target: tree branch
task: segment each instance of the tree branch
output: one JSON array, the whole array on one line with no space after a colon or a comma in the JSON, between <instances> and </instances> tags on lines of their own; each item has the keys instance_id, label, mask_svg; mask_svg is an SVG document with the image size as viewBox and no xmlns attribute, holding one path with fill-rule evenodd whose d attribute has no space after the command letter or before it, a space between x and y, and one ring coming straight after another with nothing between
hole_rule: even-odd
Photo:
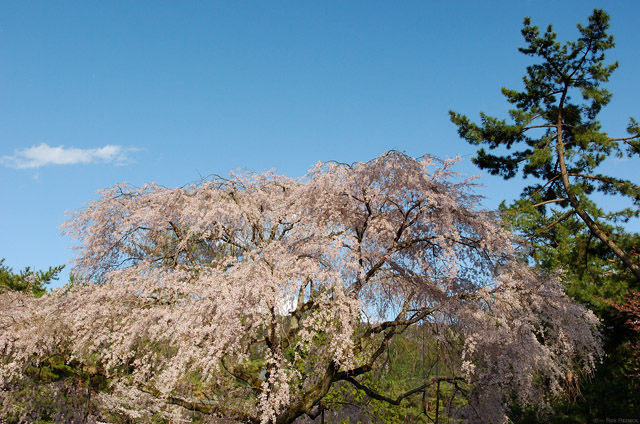
<instances>
[{"instance_id":1,"label":"tree branch","mask_svg":"<svg viewBox=\"0 0 640 424\"><path fill-rule=\"evenodd\" d=\"M594 235L597 237L611 249L616 256L621 259L625 266L629 268L639 282L640 280L640 266L609 237L581 206L579 200L573 192L571 184L569 180L569 173L566 166L565 159L565 155L562 131L561 129L563 122L562 110L568 87L566 87L558 107L557 123L559 130L558 130L556 147L561 178L567 197L572 207Z\"/></svg>"},{"instance_id":2,"label":"tree branch","mask_svg":"<svg viewBox=\"0 0 640 424\"><path fill-rule=\"evenodd\" d=\"M526 127L525 126L522 130L522 132L527 131L531 129L542 128L557 128L557 125L553 124L547 124L543 125L538 125ZM555 93L558 94L560 93Z\"/></svg>"},{"instance_id":3,"label":"tree branch","mask_svg":"<svg viewBox=\"0 0 640 424\"><path fill-rule=\"evenodd\" d=\"M189 249L188 246L183 247L185 248L179 250L184 251L194 269L198 270L199 268L195 259L192 253ZM182 235L178 227L171 221L168 222L177 238L179 243L183 243Z\"/></svg>"},{"instance_id":4,"label":"tree branch","mask_svg":"<svg viewBox=\"0 0 640 424\"><path fill-rule=\"evenodd\" d=\"M618 138L608 138L608 141L621 141L625 142L636 139L636 138L640 138L640 134L637 135L628 137Z\"/></svg>"},{"instance_id":5,"label":"tree branch","mask_svg":"<svg viewBox=\"0 0 640 424\"><path fill-rule=\"evenodd\" d=\"M624 183L613 178L610 178L599 175L584 174L574 173L569 173L568 175L572 177L577 177L591 179L604 182L610 184L615 185L619 185ZM640 189L640 187L633 185L634 190L635 189Z\"/></svg>"},{"instance_id":6,"label":"tree branch","mask_svg":"<svg viewBox=\"0 0 640 424\"><path fill-rule=\"evenodd\" d=\"M401 394L394 399L376 392L367 386L359 382L353 377L347 376L344 380L352 384L358 389L363 391L370 397L377 400L386 402L393 405L399 406L404 399L423 391L428 387L443 381L453 383L457 381L466 381L460 377L434 377L420 386Z\"/></svg>"},{"instance_id":7,"label":"tree branch","mask_svg":"<svg viewBox=\"0 0 640 424\"><path fill-rule=\"evenodd\" d=\"M291 423L297 418L304 414L308 415L312 413L312 409L328 392L333 382L337 381L336 376L337 369L335 365L332 361L326 368L324 377L313 387L304 393L301 400L291 405L277 417L275 424L287 424Z\"/></svg>"},{"instance_id":8,"label":"tree branch","mask_svg":"<svg viewBox=\"0 0 640 424\"><path fill-rule=\"evenodd\" d=\"M533 196L534 196L539 193L547 186L562 176L558 175L556 175L545 183L545 184L533 193L527 198L527 200L531 200Z\"/></svg>"},{"instance_id":9,"label":"tree branch","mask_svg":"<svg viewBox=\"0 0 640 424\"><path fill-rule=\"evenodd\" d=\"M524 240L529 241L531 240L536 236L552 228L556 225L562 222L577 212L573 209L568 211L557 219L557 220L540 229L533 235Z\"/></svg>"},{"instance_id":10,"label":"tree branch","mask_svg":"<svg viewBox=\"0 0 640 424\"><path fill-rule=\"evenodd\" d=\"M547 204L552 203L558 202L562 202L568 200L565 198L556 198L558 199L549 200L538 203L533 205L534 208Z\"/></svg>"},{"instance_id":11,"label":"tree branch","mask_svg":"<svg viewBox=\"0 0 640 424\"><path fill-rule=\"evenodd\" d=\"M178 406L191 411L194 411L209 415L216 414L220 414L226 417L238 417L246 422L258 424L260 420L253 416L249 415L244 412L227 407L222 407L219 405L208 405L201 402L191 401L173 396L166 396L156 388L151 386L139 385L138 388L143 392L149 394L170 404Z\"/></svg>"}]
</instances>

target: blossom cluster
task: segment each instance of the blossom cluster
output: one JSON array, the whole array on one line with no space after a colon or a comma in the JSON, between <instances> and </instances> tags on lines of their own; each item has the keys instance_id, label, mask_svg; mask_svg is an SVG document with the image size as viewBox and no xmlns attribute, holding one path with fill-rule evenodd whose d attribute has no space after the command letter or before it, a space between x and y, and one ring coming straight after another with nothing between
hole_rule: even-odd
<instances>
[{"instance_id":1,"label":"blossom cluster","mask_svg":"<svg viewBox=\"0 0 640 424\"><path fill-rule=\"evenodd\" d=\"M557 275L541 275L522 260L517 241L501 225L496 215L477 209L478 198L471 193L472 182L451 171L452 161L441 161L427 156L415 159L397 152L390 152L365 164L320 163L303 178L294 179L272 173L233 175L175 189L150 184L139 188L122 184L102 191L101 199L74 213L63 229L77 241L76 282L36 300L14 292L0 294L0 384L9 389L24 377L27 367L36 367L52 355L109 381L109 387L94 396L93 416L100 417L101 410L143 421L142 411L173 416L193 410L206 416L242 422L285 423L316 414L319 403L337 381L363 385L361 377L376 367L390 340L409 326L422 325L449 350L441 356L452 374L447 378L464 383L466 400L455 414L469 421L505 422L508 398L515 393L520 402L544 405L550 391L560 393L567 375L579 369L589 373L600 353L596 318L565 295Z\"/></svg>"}]
</instances>

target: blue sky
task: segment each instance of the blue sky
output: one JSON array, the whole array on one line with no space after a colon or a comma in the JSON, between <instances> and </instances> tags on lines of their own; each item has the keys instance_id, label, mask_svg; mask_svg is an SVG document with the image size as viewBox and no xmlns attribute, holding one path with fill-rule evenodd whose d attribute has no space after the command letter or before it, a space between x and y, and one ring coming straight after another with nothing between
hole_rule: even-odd
<instances>
[{"instance_id":1,"label":"blue sky","mask_svg":"<svg viewBox=\"0 0 640 424\"><path fill-rule=\"evenodd\" d=\"M427 153L443 157L463 156L459 170L468 174L481 174L469 161L475 149L460 140L446 113L451 109L476 117L481 110L501 117L508 108L499 91L502 86L518 88L528 60L516 50L522 44L520 30L524 15L543 28L552 22L561 40L573 39L593 8L604 8L610 15L617 46L608 56L621 63L608 86L615 96L600 118L610 135L624 136L629 116L637 116L640 32L637 27L640 3L629 1L414 1L392 2L358 1L289 2L47 1L1 1L0 8L0 183L3 205L0 209L0 256L15 270L68 263L73 257L72 242L58 233L66 213L96 199L96 191L123 181L137 185L153 181L169 187L181 186L213 173L225 175L233 169L274 170L299 177L318 160L365 161L393 148L417 156ZM502 199L515 197L523 183L482 176L485 205L494 209ZM622 177L634 177L633 164L620 162L616 166Z\"/></svg>"}]
</instances>

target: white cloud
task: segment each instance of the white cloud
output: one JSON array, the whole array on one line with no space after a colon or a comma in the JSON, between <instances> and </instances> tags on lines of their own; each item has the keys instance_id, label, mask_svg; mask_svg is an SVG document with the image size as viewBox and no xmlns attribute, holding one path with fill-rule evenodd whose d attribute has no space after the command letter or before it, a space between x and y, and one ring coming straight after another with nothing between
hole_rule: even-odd
<instances>
[{"instance_id":1,"label":"white cloud","mask_svg":"<svg viewBox=\"0 0 640 424\"><path fill-rule=\"evenodd\" d=\"M0 156L0 162L6 166L21 169L27 169L38 168L47 165L65 165L99 163L108 163L123 164L128 162L127 153L138 149L125 149L120 146L114 145L107 145L103 147L91 149L70 148L66 148L62 146L55 147L51 147L44 143L20 150L15 150L13 156Z\"/></svg>"}]
</instances>

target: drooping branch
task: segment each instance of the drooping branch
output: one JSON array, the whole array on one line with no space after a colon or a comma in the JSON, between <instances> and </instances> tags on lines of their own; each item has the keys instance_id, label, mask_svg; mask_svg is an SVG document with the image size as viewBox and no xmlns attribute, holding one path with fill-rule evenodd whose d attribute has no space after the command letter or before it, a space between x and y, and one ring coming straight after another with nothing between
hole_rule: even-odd
<instances>
[{"instance_id":1,"label":"drooping branch","mask_svg":"<svg viewBox=\"0 0 640 424\"><path fill-rule=\"evenodd\" d=\"M384 353L392 339L396 335L397 327L392 326L383 338L375 352L371 355L369 359L366 363L348 371L342 371L338 373L338 379L344 379L348 376L355 376L363 374L372 370L374 364L378 357Z\"/></svg>"},{"instance_id":2,"label":"drooping branch","mask_svg":"<svg viewBox=\"0 0 640 424\"><path fill-rule=\"evenodd\" d=\"M261 421L257 418L244 412L225 406L201 403L201 401L192 401L174 396L167 396L154 387L146 385L139 385L138 387L141 391L164 401L169 404L179 406L190 411L199 412L208 415L218 414L227 417L234 417L239 418L245 422L258 424Z\"/></svg>"},{"instance_id":3,"label":"drooping branch","mask_svg":"<svg viewBox=\"0 0 640 424\"><path fill-rule=\"evenodd\" d=\"M386 321L369 328L365 333L365 337L378 333L382 332L391 327L408 326L416 323L424 319L441 308L443 304L439 304L439 305L429 308L424 309L420 311L413 317L409 319L403 319L397 318L392 321Z\"/></svg>"},{"instance_id":4,"label":"drooping branch","mask_svg":"<svg viewBox=\"0 0 640 424\"><path fill-rule=\"evenodd\" d=\"M235 367L227 365L223 356L221 360L221 364L224 370L226 371L235 378L243 382L249 386L254 392L258 394L262 393L263 389L262 385L262 381L250 373L243 370L239 367Z\"/></svg>"},{"instance_id":5,"label":"drooping branch","mask_svg":"<svg viewBox=\"0 0 640 424\"><path fill-rule=\"evenodd\" d=\"M377 392L364 384L361 383L353 377L348 376L343 380L352 384L358 389L363 391L370 397L377 400L386 402L393 405L399 406L403 400L415 394L423 392L427 388L441 382L445 382L454 383L460 381L465 381L465 379L461 377L434 377L423 384L415 388L401 394L396 397L395 399L384 395Z\"/></svg>"}]
</instances>

